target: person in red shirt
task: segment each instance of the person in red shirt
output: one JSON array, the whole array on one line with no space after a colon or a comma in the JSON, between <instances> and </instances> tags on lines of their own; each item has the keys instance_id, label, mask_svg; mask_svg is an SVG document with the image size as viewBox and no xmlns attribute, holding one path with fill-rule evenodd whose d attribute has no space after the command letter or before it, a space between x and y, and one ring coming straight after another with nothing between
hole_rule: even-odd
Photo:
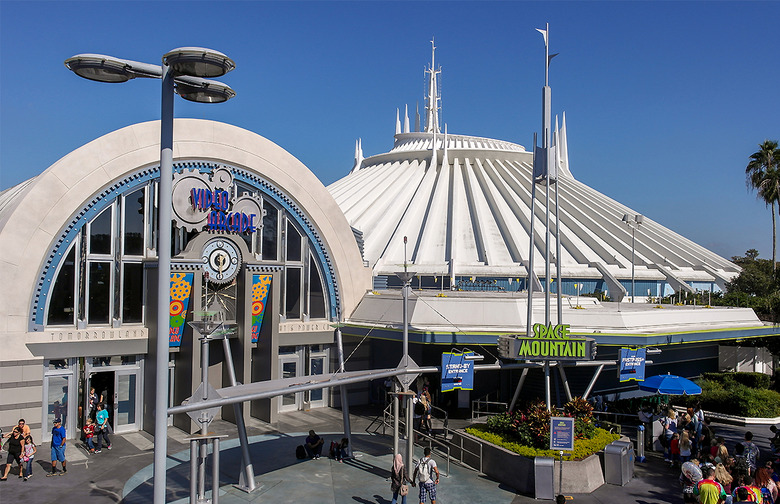
<instances>
[{"instance_id":1,"label":"person in red shirt","mask_svg":"<svg viewBox=\"0 0 780 504\"><path fill-rule=\"evenodd\" d=\"M680 461L679 435L679 434L675 432L672 437L670 441L671 465L674 466L679 465Z\"/></svg>"},{"instance_id":2,"label":"person in red shirt","mask_svg":"<svg viewBox=\"0 0 780 504\"><path fill-rule=\"evenodd\" d=\"M92 419L88 417L86 423L83 428L83 432L85 436L86 443L88 447L90 455L91 453L92 455L95 451L94 441L93 441L95 425L93 423Z\"/></svg>"}]
</instances>

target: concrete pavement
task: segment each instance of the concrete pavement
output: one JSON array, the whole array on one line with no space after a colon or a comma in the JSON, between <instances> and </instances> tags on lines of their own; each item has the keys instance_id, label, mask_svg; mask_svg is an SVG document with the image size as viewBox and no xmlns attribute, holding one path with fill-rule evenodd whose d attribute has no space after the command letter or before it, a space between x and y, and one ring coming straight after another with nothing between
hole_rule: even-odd
<instances>
[{"instance_id":1,"label":"concrete pavement","mask_svg":"<svg viewBox=\"0 0 780 504\"><path fill-rule=\"evenodd\" d=\"M240 470L240 450L233 424L217 421L212 424L212 431L230 436L221 445L220 503L225 504L280 502L389 504L391 497L388 477L392 460L390 436L370 435L363 431L373 417L368 411L352 415L354 459L342 463L326 458L298 461L295 457L295 447L301 443L310 427L327 440L326 444L341 437L341 414L339 410L322 409L281 415L280 423L272 425L253 420L248 427L251 455L259 489L249 495L233 487ZM152 500L153 438L146 433L138 432L112 436L113 450L90 456L71 441L67 449L68 475L45 478L50 468L48 443L38 449L33 478L26 482L10 474L8 481L0 483L0 502L14 502L17 498L33 504L94 503L146 503ZM682 502L677 471L670 469L656 454L649 454L647 463L636 465L635 478L624 487L605 485L590 494L574 494L574 501L585 504L598 503L617 503L656 504ZM443 474L438 490L438 502L444 504L487 502L519 504L536 501L454 462L447 469L446 458L437 453L434 457ZM169 428L168 486L168 503L187 502L189 495L189 447L181 430ZM737 427L715 424L716 433L727 438L730 448L743 437L745 430L753 430L758 445L767 455L769 430L766 426ZM411 488L409 503L417 502L417 488ZM419 448L415 456L422 456Z\"/></svg>"}]
</instances>

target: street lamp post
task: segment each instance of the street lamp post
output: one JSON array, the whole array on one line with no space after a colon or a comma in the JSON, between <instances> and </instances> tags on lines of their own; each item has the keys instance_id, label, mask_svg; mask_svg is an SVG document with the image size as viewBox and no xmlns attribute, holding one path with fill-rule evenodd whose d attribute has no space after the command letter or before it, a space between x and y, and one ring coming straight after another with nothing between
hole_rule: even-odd
<instances>
[{"instance_id":1,"label":"street lamp post","mask_svg":"<svg viewBox=\"0 0 780 504\"><path fill-rule=\"evenodd\" d=\"M628 225L631 229L632 235L632 246L631 267L632 265L631 274L631 280L632 290L631 295L633 304L635 301L635 231L643 222L643 215L639 214L634 215L624 214L622 221Z\"/></svg>"},{"instance_id":2,"label":"street lamp post","mask_svg":"<svg viewBox=\"0 0 780 504\"><path fill-rule=\"evenodd\" d=\"M67 68L82 77L91 80L110 83L125 82L134 78L153 78L162 80L161 114L160 167L158 199L158 241L157 246L158 262L155 427L154 485L154 504L165 504L166 493L167 421L168 395L168 354L170 323L169 313L171 246L173 131L174 92L190 101L205 103L221 103L235 96L235 92L228 86L220 82L205 79L222 76L236 67L234 61L222 53L210 49L194 47L182 47L166 53L162 58L162 65L149 64L97 54L82 54L71 57L64 62Z\"/></svg>"}]
</instances>

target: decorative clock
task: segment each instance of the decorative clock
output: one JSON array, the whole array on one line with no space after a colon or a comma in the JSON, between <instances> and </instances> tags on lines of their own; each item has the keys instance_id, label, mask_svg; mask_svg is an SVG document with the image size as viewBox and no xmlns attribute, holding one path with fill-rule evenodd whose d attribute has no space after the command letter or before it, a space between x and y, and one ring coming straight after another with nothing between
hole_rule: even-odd
<instances>
[{"instance_id":1,"label":"decorative clock","mask_svg":"<svg viewBox=\"0 0 780 504\"><path fill-rule=\"evenodd\" d=\"M223 284L229 282L236 277L240 269L241 263L241 255L239 249L232 241L223 238L219 238L207 242L203 249L202 256L204 270L208 275L209 281L214 283Z\"/></svg>"}]
</instances>

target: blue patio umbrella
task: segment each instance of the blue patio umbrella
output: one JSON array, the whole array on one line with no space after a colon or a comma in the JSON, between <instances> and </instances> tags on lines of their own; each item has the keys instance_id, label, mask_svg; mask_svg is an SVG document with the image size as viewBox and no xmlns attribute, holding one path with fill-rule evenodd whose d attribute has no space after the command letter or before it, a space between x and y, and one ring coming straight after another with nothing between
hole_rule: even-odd
<instances>
[{"instance_id":1,"label":"blue patio umbrella","mask_svg":"<svg viewBox=\"0 0 780 504\"><path fill-rule=\"evenodd\" d=\"M702 389L692 381L676 375L666 374L668 375L657 375L649 377L643 382L639 382L639 388L645 391L662 394L679 395L697 395L702 393Z\"/></svg>"}]
</instances>

